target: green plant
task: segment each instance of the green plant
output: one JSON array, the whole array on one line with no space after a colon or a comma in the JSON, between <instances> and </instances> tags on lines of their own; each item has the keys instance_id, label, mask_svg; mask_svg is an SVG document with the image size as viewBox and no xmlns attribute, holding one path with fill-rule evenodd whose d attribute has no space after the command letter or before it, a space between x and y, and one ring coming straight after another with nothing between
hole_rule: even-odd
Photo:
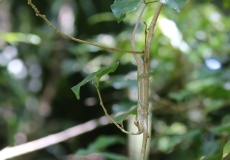
<instances>
[{"instance_id":1,"label":"green plant","mask_svg":"<svg viewBox=\"0 0 230 160\"><path fill-rule=\"evenodd\" d=\"M22 0L12 1L0 1L0 71L0 116L0 159L8 159L13 158L26 160L83 158L89 158L97 153L109 160L127 159L129 153L130 159L138 159L141 151L142 135L129 135L123 134L103 115L95 86L97 82L97 77L93 78L94 85L89 83L81 87L80 100L77 100L70 88L78 83L89 74L119 61L119 65L115 72L100 78L99 90L107 110L115 122L121 125L125 117L124 125L127 131L137 132L137 128L133 124L137 110L136 104L137 98L136 69L135 60L131 54L114 52L67 40L51 30L49 26L34 14L30 6ZM230 22L229 0L214 1L206 0L195 1L191 0L180 14L171 9L163 8L157 22L153 42L151 46L149 98L149 131L151 138L148 144L150 149L148 158L155 160L211 160L229 159L230 117L230 66L230 40L229 36ZM90 42L104 43L111 47L129 51L133 29L144 4L140 3L135 11L127 14L125 18L119 25L109 8L113 1L97 0L58 0L56 1L33 1L42 13L63 32L85 39ZM144 20L149 27L154 10L158 6L153 3L146 7L135 36L135 46L138 51L142 52L145 45L145 25ZM66 7L69 14L63 11ZM63 26L69 26L67 31ZM144 53L139 53L142 59ZM125 111L129 112L116 116ZM73 17L69 20L69 16Z\"/></svg>"},{"instance_id":2,"label":"green plant","mask_svg":"<svg viewBox=\"0 0 230 160\"><path fill-rule=\"evenodd\" d=\"M99 90L99 86L100 78L106 74L110 73L115 71L119 64L118 62L102 69L87 76L84 80L74 87L72 89L78 99L80 98L80 87L90 81L97 79L93 83L97 91L100 100L100 104L104 111L106 116L119 128L122 132L133 135L143 134L143 137L141 151L140 160L145 160L148 152L147 143L150 137L149 128L149 122L148 118L149 114L149 84L150 62L150 50L152 42L154 35L154 31L156 23L163 5L167 5L179 12L181 8L186 2L186 0L159 0L155 1L141 0L116 0L111 6L112 11L118 22L121 22L126 16L126 14L134 10L139 7L142 7L141 12L140 12L135 26L133 30L131 41L131 50L124 50L105 46L89 42L79 39L73 37L61 32L57 28L52 25L45 15L40 14L39 10L36 7L32 2L32 0L28 0L28 4L33 8L37 16L41 17L55 32L65 37L74 41L102 48L106 50L127 53L131 53L136 61L137 65L137 74L138 92L137 107L113 119L107 112L106 108L103 103L101 95ZM150 5L157 2L159 2L152 17L151 23L149 24L145 23L145 44L143 47L143 51L136 51L135 46L135 36L143 14L145 9ZM138 130L136 133L130 132L125 130L123 126L123 121L129 114L133 114L136 109L136 116L134 124L135 124Z\"/></svg>"}]
</instances>

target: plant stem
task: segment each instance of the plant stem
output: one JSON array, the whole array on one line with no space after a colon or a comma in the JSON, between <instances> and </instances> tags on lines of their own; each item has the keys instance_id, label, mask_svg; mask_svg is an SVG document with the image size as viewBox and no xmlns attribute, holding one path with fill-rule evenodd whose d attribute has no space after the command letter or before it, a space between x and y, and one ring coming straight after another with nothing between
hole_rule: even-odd
<instances>
[{"instance_id":1,"label":"plant stem","mask_svg":"<svg viewBox=\"0 0 230 160\"><path fill-rule=\"evenodd\" d=\"M119 129L120 129L121 132L132 135L138 135L141 133L136 132L138 133L130 132L126 131L123 127L124 126L121 126L116 122L114 120L108 113L104 105L100 92L98 87L94 84L95 87L98 94L99 99L100 103L100 105L102 108L106 117Z\"/></svg>"},{"instance_id":2,"label":"plant stem","mask_svg":"<svg viewBox=\"0 0 230 160\"><path fill-rule=\"evenodd\" d=\"M149 34L147 36L147 30L146 33L147 40L146 38L145 48L144 59L139 55L133 54L137 64L137 70L138 90L138 101L137 114L136 118L135 123L138 128L138 132L143 134L142 144L141 151L140 160L144 160L146 159L148 138L150 137L149 130L148 122L148 118L149 112L148 114L149 102L149 74L150 54L150 49L152 40L154 36L154 30L156 23L158 17L160 12L163 5L162 3L159 3L150 25L148 29L149 30ZM132 50L135 50L135 35L142 16L147 4L142 8L132 34L131 45Z\"/></svg>"},{"instance_id":3,"label":"plant stem","mask_svg":"<svg viewBox=\"0 0 230 160\"><path fill-rule=\"evenodd\" d=\"M148 29L149 31L146 44L145 46L144 63L144 71L140 78L141 83L140 92L142 93L141 98L141 102L139 102L140 107L138 112L140 113L139 117L142 118L142 121L139 121L142 123L143 131L143 140L141 154L141 160L146 160L146 152L148 137L149 139L150 135L148 132L148 117L149 99L149 77L150 59L150 53L151 43L154 36L154 29L161 10L161 9L163 5L161 2L158 5L152 20L150 25Z\"/></svg>"},{"instance_id":4,"label":"plant stem","mask_svg":"<svg viewBox=\"0 0 230 160\"><path fill-rule=\"evenodd\" d=\"M54 26L51 23L46 17L45 15L40 14L39 10L37 8L32 2L32 0L28 0L28 4L33 8L36 15L37 16L41 17L48 25L51 28L58 34L59 34L64 37L68 39L72 40L76 42L82 43L94 46L110 51L113 51L125 53L142 54L145 52L143 51L135 51L125 50L109 47L98 44L97 44L90 42L79 39L66 34L60 31Z\"/></svg>"},{"instance_id":5,"label":"plant stem","mask_svg":"<svg viewBox=\"0 0 230 160\"><path fill-rule=\"evenodd\" d=\"M28 4L32 7L36 15L42 18L48 25L51 28L58 34L64 37L74 41L94 46L110 51L113 51L125 53L132 53L136 61L138 70L137 72L138 90L138 102L137 113L135 123L138 129L138 133L127 132L124 128L114 121L112 117L108 114L106 109L104 105L98 88L95 85L100 100L100 104L104 111L106 116L123 132L128 134L137 135L143 133L143 137L141 151L140 160L146 160L147 143L150 136L149 131L148 121L149 95L149 77L150 57L150 53L151 43L154 36L154 29L162 7L163 3L160 2L157 7L154 15L150 25L148 29L148 33L146 30L146 41L144 51L135 51L135 35L143 13L147 5L156 1L147 2L144 0L145 5L141 11L134 29L132 34L131 45L132 50L131 51L114 48L109 47L75 38L60 31L54 26L51 23L46 17L45 15L40 14L39 10L36 7L32 2L32 0L28 0ZM144 58L137 54L144 54Z\"/></svg>"}]
</instances>

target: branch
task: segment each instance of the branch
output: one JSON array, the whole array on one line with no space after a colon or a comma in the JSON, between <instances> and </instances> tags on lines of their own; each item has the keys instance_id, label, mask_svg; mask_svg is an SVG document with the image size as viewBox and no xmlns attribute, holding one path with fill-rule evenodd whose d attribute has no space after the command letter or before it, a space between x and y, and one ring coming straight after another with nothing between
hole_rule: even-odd
<instances>
[{"instance_id":1,"label":"branch","mask_svg":"<svg viewBox=\"0 0 230 160\"><path fill-rule=\"evenodd\" d=\"M150 138L149 129L149 122L148 118L149 112L148 114L149 99L148 101L149 95L149 76L150 58L150 49L152 40L154 36L154 29L163 4L160 2L158 5L153 17L150 25L148 29L149 31L146 44L145 45L144 64L144 71L140 78L141 84L140 86L141 90L141 97L143 101L141 101L141 105L139 102L140 108L139 106L140 112L139 119L142 124L143 132L143 140L142 144L141 155L140 159L143 160L145 160L147 150L147 146L148 138Z\"/></svg>"},{"instance_id":2,"label":"branch","mask_svg":"<svg viewBox=\"0 0 230 160\"><path fill-rule=\"evenodd\" d=\"M158 18L162 7L163 5L164 4L160 2L157 7L156 11L150 25L148 29L149 29L149 33L146 46L145 48L146 50L145 52L146 54L145 59L146 57L148 62L149 62L148 58L150 57L150 48L152 40L154 36L154 29Z\"/></svg>"},{"instance_id":3,"label":"branch","mask_svg":"<svg viewBox=\"0 0 230 160\"><path fill-rule=\"evenodd\" d=\"M3 160L11 158L25 154L42 149L47 147L64 141L74 137L93 130L97 127L99 126L103 126L109 124L109 122L105 116L101 117L102 118L92 120L65 130L61 132L44 137L37 140L32 141L27 143L12 147L7 147L1 150L0 153L0 160Z\"/></svg>"},{"instance_id":4,"label":"branch","mask_svg":"<svg viewBox=\"0 0 230 160\"><path fill-rule=\"evenodd\" d=\"M135 49L135 38L137 30L138 27L142 16L147 5L145 5L142 9L139 15L133 31L131 39L131 47L134 52ZM138 72L137 77L141 75L139 74L142 74L144 70L143 67L143 60L140 55L134 54L133 53L133 57L134 57L137 64L137 68ZM140 96L138 93L138 97Z\"/></svg>"},{"instance_id":5,"label":"branch","mask_svg":"<svg viewBox=\"0 0 230 160\"><path fill-rule=\"evenodd\" d=\"M37 16L41 17L48 25L51 28L58 34L68 39L72 40L76 42L82 43L94 46L110 51L114 51L119 52L126 53L141 54L145 52L143 51L135 51L125 50L114 48L109 47L93 43L79 39L75 38L60 31L54 26L51 23L46 17L45 15L40 14L39 10L37 8L32 2L32 0L28 0L28 5L29 5L33 8L36 15Z\"/></svg>"},{"instance_id":6,"label":"branch","mask_svg":"<svg viewBox=\"0 0 230 160\"><path fill-rule=\"evenodd\" d=\"M138 17L137 21L133 30L132 36L131 39L131 46L132 50L135 50L135 38L137 30L138 27L142 16L145 9L147 5L144 5L144 6L141 11Z\"/></svg>"},{"instance_id":7,"label":"branch","mask_svg":"<svg viewBox=\"0 0 230 160\"><path fill-rule=\"evenodd\" d=\"M124 126L120 126L108 113L104 105L100 92L97 86L94 84L95 87L98 94L99 99L100 103L100 105L102 108L104 112L106 117L119 129L120 129L120 131L126 134L134 135L138 135L141 133L137 132L137 133L127 131L122 127Z\"/></svg>"}]
</instances>

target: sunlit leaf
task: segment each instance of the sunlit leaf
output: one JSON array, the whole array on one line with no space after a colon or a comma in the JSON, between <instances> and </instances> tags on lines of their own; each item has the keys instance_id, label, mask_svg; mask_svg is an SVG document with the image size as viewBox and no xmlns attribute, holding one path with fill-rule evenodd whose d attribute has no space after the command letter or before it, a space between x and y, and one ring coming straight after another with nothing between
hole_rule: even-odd
<instances>
[{"instance_id":1,"label":"sunlit leaf","mask_svg":"<svg viewBox=\"0 0 230 160\"><path fill-rule=\"evenodd\" d=\"M217 152L216 154L208 157L203 156L201 157L206 157L202 160L221 160L222 154L221 152ZM230 159L225 159L228 160ZM224 158L223 160L225 160Z\"/></svg>"},{"instance_id":2,"label":"sunlit leaf","mask_svg":"<svg viewBox=\"0 0 230 160\"><path fill-rule=\"evenodd\" d=\"M228 141L225 145L223 150L223 154L222 158L224 158L228 156L230 152L230 141Z\"/></svg>"},{"instance_id":3,"label":"sunlit leaf","mask_svg":"<svg viewBox=\"0 0 230 160\"><path fill-rule=\"evenodd\" d=\"M104 67L98 71L95 73L97 73L96 76L99 81L101 77L109 73L114 72L117 68L119 64L117 61L115 64L114 62L114 64L110 66Z\"/></svg>"},{"instance_id":4,"label":"sunlit leaf","mask_svg":"<svg viewBox=\"0 0 230 160\"><path fill-rule=\"evenodd\" d=\"M208 104L210 105L205 106L205 110L208 114L208 112L212 112L212 111L220 109L222 106L223 108L224 101L222 100L213 100L212 103Z\"/></svg>"},{"instance_id":5,"label":"sunlit leaf","mask_svg":"<svg viewBox=\"0 0 230 160\"><path fill-rule=\"evenodd\" d=\"M198 93L204 91L208 88L210 88L211 85L212 87L217 85L217 84L221 82L219 80L214 77L209 77L211 78L205 78L192 81L187 84L186 87L187 90L193 93Z\"/></svg>"},{"instance_id":6,"label":"sunlit leaf","mask_svg":"<svg viewBox=\"0 0 230 160\"><path fill-rule=\"evenodd\" d=\"M136 114L137 110L137 107L135 107L130 110L114 118L114 121L120 124L122 124L125 118L130 115L132 114Z\"/></svg>"},{"instance_id":7,"label":"sunlit leaf","mask_svg":"<svg viewBox=\"0 0 230 160\"><path fill-rule=\"evenodd\" d=\"M115 0L113 4L111 6L112 11L114 15L117 19L118 22L121 22L126 16L126 14L136 9L140 3L142 1L140 0Z\"/></svg>"},{"instance_id":8,"label":"sunlit leaf","mask_svg":"<svg viewBox=\"0 0 230 160\"><path fill-rule=\"evenodd\" d=\"M20 42L21 42L37 45L41 43L41 39L38 35L32 34L27 34L15 32L0 32L0 35L1 39L2 39L7 42L11 44L16 44Z\"/></svg>"},{"instance_id":9,"label":"sunlit leaf","mask_svg":"<svg viewBox=\"0 0 230 160\"><path fill-rule=\"evenodd\" d=\"M227 124L229 124L230 122L230 115L229 114L225 116L224 116L221 121L221 123L222 125Z\"/></svg>"},{"instance_id":10,"label":"sunlit leaf","mask_svg":"<svg viewBox=\"0 0 230 160\"><path fill-rule=\"evenodd\" d=\"M97 88L99 85L99 81L102 76L115 71L119 64L119 62L117 62L115 63L110 66L104 67L99 70L96 72L94 72L89 75L83 80L80 83L70 89L74 92L75 96L76 94L77 99L80 99L80 90L81 86L82 86L89 82L90 81L92 81L95 77L97 80L96 84Z\"/></svg>"},{"instance_id":11,"label":"sunlit leaf","mask_svg":"<svg viewBox=\"0 0 230 160\"><path fill-rule=\"evenodd\" d=\"M226 133L230 133L230 124L229 123L227 124L223 124L212 128L211 130L214 134L219 135L225 134Z\"/></svg>"},{"instance_id":12,"label":"sunlit leaf","mask_svg":"<svg viewBox=\"0 0 230 160\"><path fill-rule=\"evenodd\" d=\"M187 0L160 0L161 3L165 4L174 9L178 12L180 12L182 8L185 4Z\"/></svg>"}]
</instances>

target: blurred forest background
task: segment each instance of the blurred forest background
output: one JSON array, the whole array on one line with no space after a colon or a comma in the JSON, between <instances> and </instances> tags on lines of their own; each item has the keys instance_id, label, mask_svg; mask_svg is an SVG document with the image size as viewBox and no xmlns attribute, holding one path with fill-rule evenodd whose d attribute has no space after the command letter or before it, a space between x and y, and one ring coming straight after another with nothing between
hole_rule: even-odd
<instances>
[{"instance_id":1,"label":"blurred forest background","mask_svg":"<svg viewBox=\"0 0 230 160\"><path fill-rule=\"evenodd\" d=\"M77 43L63 38L49 28L41 18L37 17L25 0L0 0L0 7L0 149L21 144L47 136L64 130L68 128L88 121L103 116L103 111L100 107L96 91L90 83L83 87L81 91L81 99L77 100L71 88L82 80L86 75L114 62L119 61L120 65L117 71L105 77L102 83L101 91L104 102L110 113L117 113L128 109L136 104L136 96L137 88L135 79L136 67L132 54L107 52L99 48ZM217 159L221 156L224 145L228 142L230 133L230 2L226 0L199 1L191 0L186 4L181 13L164 6L155 31L155 35L152 45L150 102L152 107L152 134L150 154L150 159L159 160L174 160ZM137 12L130 13L124 21L118 24L111 12L110 5L114 2L107 0L69 0L39 1L33 0L41 13L46 15L57 28L66 33L82 39L124 49L130 49L130 38L137 16ZM71 156L95 153L99 153L108 159L125 159L128 155L128 145L127 136L119 131L113 124L103 126L58 144L14 158L16 160L43 160L66 159ZM144 43L144 24L142 23L138 32L137 49L142 50ZM149 22L154 12L154 4L145 13L143 20Z\"/></svg>"}]
</instances>

